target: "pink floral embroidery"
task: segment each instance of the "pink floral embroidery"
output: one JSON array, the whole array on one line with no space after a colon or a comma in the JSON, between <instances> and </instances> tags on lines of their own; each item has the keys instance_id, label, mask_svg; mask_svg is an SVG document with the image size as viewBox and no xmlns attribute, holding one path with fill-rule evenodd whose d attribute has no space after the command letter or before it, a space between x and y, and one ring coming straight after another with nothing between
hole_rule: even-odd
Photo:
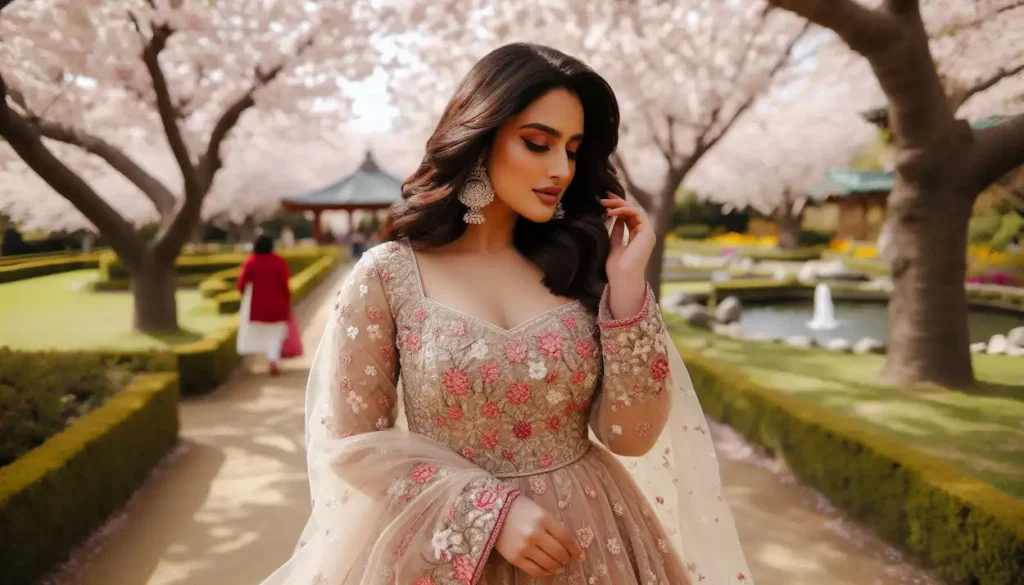
<instances>
[{"instance_id":1,"label":"pink floral embroidery","mask_svg":"<svg viewBox=\"0 0 1024 585\"><path fill-rule=\"evenodd\" d=\"M393 252L391 253L397 252L400 248L400 244L396 241L389 241L386 248L388 252Z\"/></svg>"},{"instance_id":2,"label":"pink floral embroidery","mask_svg":"<svg viewBox=\"0 0 1024 585\"><path fill-rule=\"evenodd\" d=\"M403 343L402 344L406 350L412 353L416 353L421 349L422 341L419 333L411 330L406 330L402 338Z\"/></svg>"},{"instance_id":3,"label":"pink floral embroidery","mask_svg":"<svg viewBox=\"0 0 1024 585\"><path fill-rule=\"evenodd\" d=\"M746 581L746 577L744 573L741 572L737 574L737 580L742 581Z\"/></svg>"},{"instance_id":4,"label":"pink floral embroidery","mask_svg":"<svg viewBox=\"0 0 1024 585\"><path fill-rule=\"evenodd\" d=\"M466 331L466 325L461 321L453 321L449 324L448 331L449 335L457 337L464 335Z\"/></svg>"},{"instance_id":5,"label":"pink floral embroidery","mask_svg":"<svg viewBox=\"0 0 1024 585\"><path fill-rule=\"evenodd\" d=\"M424 484L430 481L437 474L437 469L434 465L426 463L420 463L413 468L410 474L411 478L418 484Z\"/></svg>"},{"instance_id":6,"label":"pink floral embroidery","mask_svg":"<svg viewBox=\"0 0 1024 585\"><path fill-rule=\"evenodd\" d=\"M463 411L461 407L457 406L452 406L448 408L448 418L454 421L461 420L463 416Z\"/></svg>"},{"instance_id":7,"label":"pink floral embroidery","mask_svg":"<svg viewBox=\"0 0 1024 585\"><path fill-rule=\"evenodd\" d=\"M592 499L596 499L597 495L596 489L591 485L587 484L584 488L584 491L586 495Z\"/></svg>"},{"instance_id":8,"label":"pink floral embroidery","mask_svg":"<svg viewBox=\"0 0 1024 585\"><path fill-rule=\"evenodd\" d=\"M549 331L544 333L537 338L537 347L539 351L553 358L560 358L562 355L562 340L556 331Z\"/></svg>"},{"instance_id":9,"label":"pink floral embroidery","mask_svg":"<svg viewBox=\"0 0 1024 585\"><path fill-rule=\"evenodd\" d=\"M467 374L463 371L457 368L450 368L442 374L444 387L454 396L463 396L469 393L469 379Z\"/></svg>"},{"instance_id":10,"label":"pink floral embroidery","mask_svg":"<svg viewBox=\"0 0 1024 585\"><path fill-rule=\"evenodd\" d=\"M353 359L351 354L346 352L339 355L339 364L343 367L349 367L352 363Z\"/></svg>"},{"instance_id":11,"label":"pink floral embroidery","mask_svg":"<svg viewBox=\"0 0 1024 585\"><path fill-rule=\"evenodd\" d=\"M472 559L467 555L462 555L455 558L452 564L455 577L458 581L464 585L471 585L473 580L474 568Z\"/></svg>"},{"instance_id":12,"label":"pink floral embroidery","mask_svg":"<svg viewBox=\"0 0 1024 585\"><path fill-rule=\"evenodd\" d=\"M389 359L393 357L394 351L393 346L385 345L380 348L381 353L384 358Z\"/></svg>"},{"instance_id":13,"label":"pink floral embroidery","mask_svg":"<svg viewBox=\"0 0 1024 585\"><path fill-rule=\"evenodd\" d=\"M594 538L594 534L591 528L585 527L576 530L577 539L581 547L585 549L589 548L593 542Z\"/></svg>"},{"instance_id":14,"label":"pink floral embroidery","mask_svg":"<svg viewBox=\"0 0 1024 585\"><path fill-rule=\"evenodd\" d=\"M347 319L352 315L352 306L346 303L340 308L339 312L340 316Z\"/></svg>"},{"instance_id":15,"label":"pink floral embroidery","mask_svg":"<svg viewBox=\"0 0 1024 585\"><path fill-rule=\"evenodd\" d=\"M497 418L500 414L500 410L497 404L493 402L486 402L481 408L484 415L488 418Z\"/></svg>"},{"instance_id":16,"label":"pink floral embroidery","mask_svg":"<svg viewBox=\"0 0 1024 585\"><path fill-rule=\"evenodd\" d=\"M572 330L576 330L576 323L575 319L571 316L566 315L561 317L560 319L562 323L567 329Z\"/></svg>"},{"instance_id":17,"label":"pink floral embroidery","mask_svg":"<svg viewBox=\"0 0 1024 585\"><path fill-rule=\"evenodd\" d=\"M597 357L595 354L595 345L592 339L586 338L577 338L575 342L577 354L582 358L591 357Z\"/></svg>"},{"instance_id":18,"label":"pink floral embroidery","mask_svg":"<svg viewBox=\"0 0 1024 585\"><path fill-rule=\"evenodd\" d=\"M467 446L463 448L462 452L463 456L470 459L474 457L475 453L475 451L470 447Z\"/></svg>"},{"instance_id":19,"label":"pink floral embroidery","mask_svg":"<svg viewBox=\"0 0 1024 585\"><path fill-rule=\"evenodd\" d=\"M531 392L529 385L521 382L517 382L510 385L510 386L506 393L506 397L511 404L519 405L524 404L530 400Z\"/></svg>"},{"instance_id":20,"label":"pink floral embroidery","mask_svg":"<svg viewBox=\"0 0 1024 585\"><path fill-rule=\"evenodd\" d=\"M513 433L516 438L523 440L530 438L532 435L532 427L530 423L526 421L520 421L515 424L513 428Z\"/></svg>"},{"instance_id":21,"label":"pink floral embroidery","mask_svg":"<svg viewBox=\"0 0 1024 585\"><path fill-rule=\"evenodd\" d=\"M367 313L368 318L373 322L379 321L383 316L383 314L380 308L374 305L368 308Z\"/></svg>"},{"instance_id":22,"label":"pink floral embroidery","mask_svg":"<svg viewBox=\"0 0 1024 585\"><path fill-rule=\"evenodd\" d=\"M551 467L554 463L554 454L550 452L546 452L541 455L539 460L540 466L544 468Z\"/></svg>"},{"instance_id":23,"label":"pink floral embroidery","mask_svg":"<svg viewBox=\"0 0 1024 585\"><path fill-rule=\"evenodd\" d=\"M545 378L546 383L550 385L555 384L558 378L558 373L555 371L551 371Z\"/></svg>"},{"instance_id":24,"label":"pink floral embroidery","mask_svg":"<svg viewBox=\"0 0 1024 585\"><path fill-rule=\"evenodd\" d=\"M526 359L528 351L526 343L521 340L513 340L506 344L504 348L505 356L510 363L517 364L522 363Z\"/></svg>"},{"instance_id":25,"label":"pink floral embroidery","mask_svg":"<svg viewBox=\"0 0 1024 585\"><path fill-rule=\"evenodd\" d=\"M442 416L437 416L435 419L435 425L439 427L443 427L447 425L447 420Z\"/></svg>"},{"instance_id":26,"label":"pink floral embroidery","mask_svg":"<svg viewBox=\"0 0 1024 585\"><path fill-rule=\"evenodd\" d=\"M380 410L386 412L390 410L391 406L391 402L390 397L386 396L381 396L378 400L378 406Z\"/></svg>"},{"instance_id":27,"label":"pink floral embroidery","mask_svg":"<svg viewBox=\"0 0 1024 585\"><path fill-rule=\"evenodd\" d=\"M484 510L491 510L494 506L494 505L498 500L499 495L495 489L482 489L477 495L475 504L477 509Z\"/></svg>"},{"instance_id":28,"label":"pink floral embroidery","mask_svg":"<svg viewBox=\"0 0 1024 585\"><path fill-rule=\"evenodd\" d=\"M637 432L640 437L644 437L649 436L652 430L652 427L650 423L645 421L638 424L637 428Z\"/></svg>"},{"instance_id":29,"label":"pink floral embroidery","mask_svg":"<svg viewBox=\"0 0 1024 585\"><path fill-rule=\"evenodd\" d=\"M454 504L449 507L448 514L445 521L448 522L452 522L456 519L457 509Z\"/></svg>"},{"instance_id":30,"label":"pink floral embroidery","mask_svg":"<svg viewBox=\"0 0 1024 585\"><path fill-rule=\"evenodd\" d=\"M480 366L479 372L482 379L485 384L490 384L495 382L500 376L501 371L499 366L492 362L486 362Z\"/></svg>"},{"instance_id":31,"label":"pink floral embroidery","mask_svg":"<svg viewBox=\"0 0 1024 585\"><path fill-rule=\"evenodd\" d=\"M656 498L656 502L659 504L664 504L664 498L660 496L657 496Z\"/></svg>"},{"instance_id":32,"label":"pink floral embroidery","mask_svg":"<svg viewBox=\"0 0 1024 585\"><path fill-rule=\"evenodd\" d=\"M584 369L578 369L574 374L572 380L573 384L577 385L581 385L585 382L587 374Z\"/></svg>"},{"instance_id":33,"label":"pink floral embroidery","mask_svg":"<svg viewBox=\"0 0 1024 585\"><path fill-rule=\"evenodd\" d=\"M390 283L392 277L389 271L385 270L381 272L380 277L383 283L386 283L384 284Z\"/></svg>"},{"instance_id":34,"label":"pink floral embroidery","mask_svg":"<svg viewBox=\"0 0 1024 585\"><path fill-rule=\"evenodd\" d=\"M340 379L338 385L339 391L343 392L347 392L351 390L352 386L350 378L345 376Z\"/></svg>"},{"instance_id":35,"label":"pink floral embroidery","mask_svg":"<svg viewBox=\"0 0 1024 585\"><path fill-rule=\"evenodd\" d=\"M502 456L507 460L511 460L515 458L515 453L510 450L506 449L502 451Z\"/></svg>"},{"instance_id":36,"label":"pink floral embroidery","mask_svg":"<svg viewBox=\"0 0 1024 585\"><path fill-rule=\"evenodd\" d=\"M663 354L659 354L655 358L650 368L652 376L656 381L661 382L665 381L669 374L669 362L667 356Z\"/></svg>"},{"instance_id":37,"label":"pink floral embroidery","mask_svg":"<svg viewBox=\"0 0 1024 585\"><path fill-rule=\"evenodd\" d=\"M543 495L547 490L547 485L543 478L536 475L530 476L530 485L531 491L539 495Z\"/></svg>"},{"instance_id":38,"label":"pink floral embroidery","mask_svg":"<svg viewBox=\"0 0 1024 585\"><path fill-rule=\"evenodd\" d=\"M603 345L602 349L605 356L613 356L617 355L619 350L618 345L611 341L603 341Z\"/></svg>"},{"instance_id":39,"label":"pink floral embroidery","mask_svg":"<svg viewBox=\"0 0 1024 585\"><path fill-rule=\"evenodd\" d=\"M485 432L481 438L481 443L488 449L492 449L499 444L500 440L497 432L493 430Z\"/></svg>"},{"instance_id":40,"label":"pink floral embroidery","mask_svg":"<svg viewBox=\"0 0 1024 585\"><path fill-rule=\"evenodd\" d=\"M558 431L561 425L562 420L557 414L553 414L547 419L546 424L547 428L553 431Z\"/></svg>"},{"instance_id":41,"label":"pink floral embroidery","mask_svg":"<svg viewBox=\"0 0 1024 585\"><path fill-rule=\"evenodd\" d=\"M426 311L422 308L418 308L414 313L414 320L420 323L425 322L427 315Z\"/></svg>"}]
</instances>

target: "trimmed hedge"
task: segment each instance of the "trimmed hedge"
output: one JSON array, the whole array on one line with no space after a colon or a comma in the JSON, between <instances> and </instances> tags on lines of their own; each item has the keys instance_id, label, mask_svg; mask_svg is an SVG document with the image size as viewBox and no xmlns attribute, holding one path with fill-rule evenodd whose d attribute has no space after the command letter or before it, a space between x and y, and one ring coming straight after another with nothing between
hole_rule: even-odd
<instances>
[{"instance_id":1,"label":"trimmed hedge","mask_svg":"<svg viewBox=\"0 0 1024 585\"><path fill-rule=\"evenodd\" d=\"M99 292L125 292L131 290L131 280L127 278L116 278L109 280L98 280L92 283L92 290ZM179 288L195 288L205 280L207 276L200 274L185 274L176 276L176 286Z\"/></svg>"},{"instance_id":2,"label":"trimmed hedge","mask_svg":"<svg viewBox=\"0 0 1024 585\"><path fill-rule=\"evenodd\" d=\"M75 256L44 259L28 262L17 263L0 266L0 283L12 282L36 277L82 269L95 268L99 266L99 254L81 254Z\"/></svg>"},{"instance_id":3,"label":"trimmed hedge","mask_svg":"<svg viewBox=\"0 0 1024 585\"><path fill-rule=\"evenodd\" d=\"M821 258L825 248L819 247L801 248L794 250L786 250L775 248L759 248L749 247L737 251L740 256L759 261L806 261L817 260Z\"/></svg>"},{"instance_id":4,"label":"trimmed hedge","mask_svg":"<svg viewBox=\"0 0 1024 585\"><path fill-rule=\"evenodd\" d=\"M65 558L74 547L103 523L109 515L122 506L148 477L152 469L176 443L179 428L177 376L167 373L142 375L109 401L0 471L0 571L4 583L11 585L29 585Z\"/></svg>"},{"instance_id":5,"label":"trimmed hedge","mask_svg":"<svg viewBox=\"0 0 1024 585\"><path fill-rule=\"evenodd\" d=\"M176 271L178 275L211 275L218 272L239 267L248 255L244 253L213 253L209 254L181 255L176 259ZM278 252L287 262L291 271L296 272L304 268L324 254L325 248L313 247L282 250ZM113 252L106 252L100 256L100 279L104 281L129 278L129 274L120 259Z\"/></svg>"},{"instance_id":6,"label":"trimmed hedge","mask_svg":"<svg viewBox=\"0 0 1024 585\"><path fill-rule=\"evenodd\" d=\"M763 386L734 369L684 348L680 349L702 404L707 414L737 430L753 442L774 453L781 454L795 474L852 515L871 524L887 541L904 547L952 582L976 585L1024 585L1024 503L947 464L851 420ZM678 318L668 315L670 323Z\"/></svg>"}]
</instances>

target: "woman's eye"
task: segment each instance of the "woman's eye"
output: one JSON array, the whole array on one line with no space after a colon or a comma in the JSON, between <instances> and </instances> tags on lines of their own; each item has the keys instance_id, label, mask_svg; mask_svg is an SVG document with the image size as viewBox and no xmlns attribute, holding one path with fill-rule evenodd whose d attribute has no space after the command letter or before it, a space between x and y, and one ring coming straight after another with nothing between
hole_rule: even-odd
<instances>
[{"instance_id":1,"label":"woman's eye","mask_svg":"<svg viewBox=\"0 0 1024 585\"><path fill-rule=\"evenodd\" d=\"M567 151L567 155L570 160L576 160L577 158L577 152L571 151Z\"/></svg>"},{"instance_id":2,"label":"woman's eye","mask_svg":"<svg viewBox=\"0 0 1024 585\"><path fill-rule=\"evenodd\" d=\"M534 152L544 152L550 150L550 148L546 146L536 144L524 139L523 141L528 149Z\"/></svg>"}]
</instances>

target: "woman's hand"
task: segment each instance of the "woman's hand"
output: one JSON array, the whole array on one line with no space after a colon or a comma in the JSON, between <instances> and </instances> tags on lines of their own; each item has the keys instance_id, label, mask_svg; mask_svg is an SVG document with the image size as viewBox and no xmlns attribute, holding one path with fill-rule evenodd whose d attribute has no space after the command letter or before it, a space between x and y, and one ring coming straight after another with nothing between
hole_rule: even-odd
<instances>
[{"instance_id":1,"label":"woman's hand","mask_svg":"<svg viewBox=\"0 0 1024 585\"><path fill-rule=\"evenodd\" d=\"M645 272L656 242L656 235L653 226L644 210L609 191L608 198L600 200L612 220L611 239L611 248L606 265L606 271L610 288L610 308L615 319L627 318L637 314L642 309L646 296L646 286ZM623 234L628 232L628 244L623 244Z\"/></svg>"},{"instance_id":2,"label":"woman's hand","mask_svg":"<svg viewBox=\"0 0 1024 585\"><path fill-rule=\"evenodd\" d=\"M520 496L514 500L499 534L495 546L496 550L513 565L535 578L550 576L559 573L570 560L582 558L583 550L563 525L551 515L530 499Z\"/></svg>"}]
</instances>

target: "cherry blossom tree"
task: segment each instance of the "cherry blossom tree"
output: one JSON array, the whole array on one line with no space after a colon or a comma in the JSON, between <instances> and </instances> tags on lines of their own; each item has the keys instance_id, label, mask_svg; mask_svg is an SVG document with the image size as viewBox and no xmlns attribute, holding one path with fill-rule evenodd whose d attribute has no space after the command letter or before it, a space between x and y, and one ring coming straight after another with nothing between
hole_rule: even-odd
<instances>
[{"instance_id":1,"label":"cherry blossom tree","mask_svg":"<svg viewBox=\"0 0 1024 585\"><path fill-rule=\"evenodd\" d=\"M888 100L888 121L896 148L895 187L889 198L890 216L882 232L892 241L884 254L896 288L890 303L890 335L892 344L885 372L893 380L905 382L925 381L966 388L975 381L968 349L967 304L964 286L968 219L978 193L1024 162L1024 114L996 126L974 131L965 119L990 90L1014 98L1022 93L1024 46L1021 42L1024 3L1019 0L987 0L968 3L944 0L886 0L873 7L851 0L770 0L771 4L790 11L832 31L853 51L867 60ZM990 108L999 98L988 98Z\"/></svg>"},{"instance_id":2,"label":"cherry blossom tree","mask_svg":"<svg viewBox=\"0 0 1024 585\"><path fill-rule=\"evenodd\" d=\"M639 0L628 2L573 0L534 0L481 5L473 0L425 1L399 4L385 20L393 28L404 32L390 39L391 58L386 62L392 75L394 93L408 127L417 128L435 123L450 95L473 62L492 49L509 42L524 41L543 43L579 57L608 79L617 94L622 115L620 153L615 160L629 193L651 212L660 239L648 270L648 279L656 291L660 289L664 236L671 228L671 211L676 192L695 165L725 137L738 119L791 66L794 49L806 29L806 24L761 2L750 4L712 0L663 1Z\"/></svg>"},{"instance_id":3,"label":"cherry blossom tree","mask_svg":"<svg viewBox=\"0 0 1024 585\"><path fill-rule=\"evenodd\" d=\"M242 3L189 0L135 0L115 3L98 0L44 0L12 4L0 15L0 134L22 162L104 234L132 277L135 327L146 332L177 329L174 261L200 219L204 202L231 152L256 136L274 141L294 131L316 134L318 125L303 122L319 113L336 116L345 110L336 79L367 75L369 2L310 3L269 0ZM148 202L160 218L161 228L152 242L141 241L133 226L141 199ZM277 120L268 125L247 125L243 115L254 107ZM133 198L122 192L127 183L135 190ZM103 180L118 184L108 195Z\"/></svg>"}]
</instances>

